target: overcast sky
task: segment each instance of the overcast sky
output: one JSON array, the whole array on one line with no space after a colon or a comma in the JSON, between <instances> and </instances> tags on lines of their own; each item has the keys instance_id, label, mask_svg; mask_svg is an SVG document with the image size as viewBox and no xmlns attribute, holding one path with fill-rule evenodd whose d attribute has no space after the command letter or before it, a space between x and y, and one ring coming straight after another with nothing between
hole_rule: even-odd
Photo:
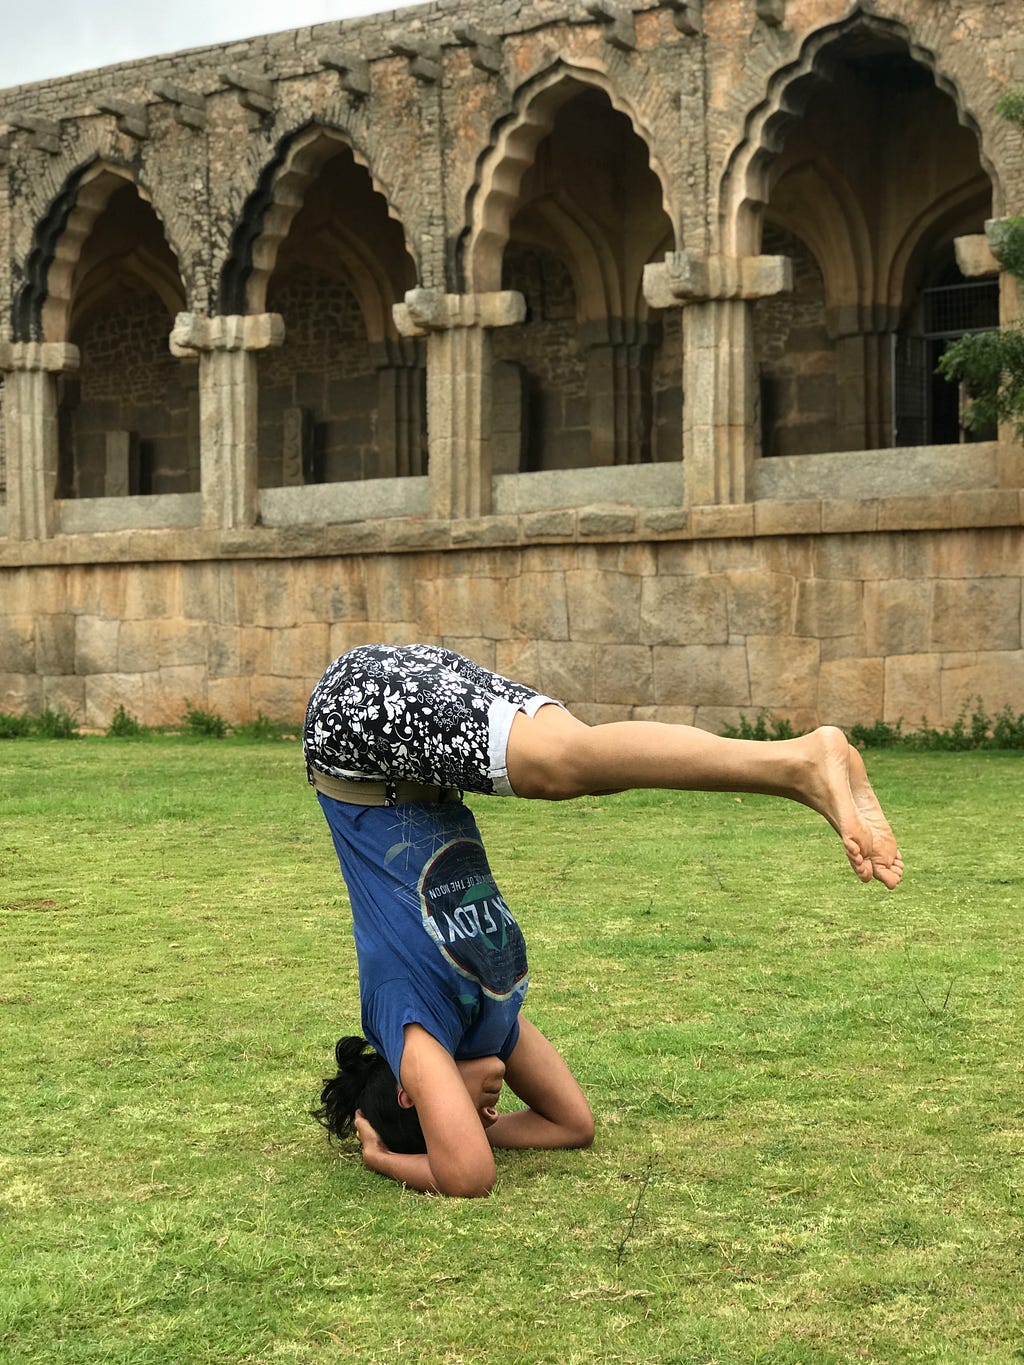
<instances>
[{"instance_id":1,"label":"overcast sky","mask_svg":"<svg viewBox=\"0 0 1024 1365\"><path fill-rule=\"evenodd\" d=\"M0 89L136 58L370 13L406 7L401 0L248 0L134 0L45 0L37 6L26 0L0 0Z\"/></svg>"}]
</instances>

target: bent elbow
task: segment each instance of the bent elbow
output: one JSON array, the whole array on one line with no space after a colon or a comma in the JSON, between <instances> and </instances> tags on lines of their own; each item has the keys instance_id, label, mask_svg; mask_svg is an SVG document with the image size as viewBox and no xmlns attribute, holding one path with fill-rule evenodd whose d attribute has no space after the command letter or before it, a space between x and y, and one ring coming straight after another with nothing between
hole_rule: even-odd
<instances>
[{"instance_id":1,"label":"bent elbow","mask_svg":"<svg viewBox=\"0 0 1024 1365\"><path fill-rule=\"evenodd\" d=\"M575 1126L572 1135L571 1146L576 1149L589 1149L593 1144L595 1136L595 1124L591 1114L585 1122L581 1122Z\"/></svg>"},{"instance_id":2,"label":"bent elbow","mask_svg":"<svg viewBox=\"0 0 1024 1365\"><path fill-rule=\"evenodd\" d=\"M490 1195L496 1179L496 1169L492 1161L485 1164L471 1165L435 1173L434 1179L437 1192L447 1197L456 1198L483 1198Z\"/></svg>"},{"instance_id":3,"label":"bent elbow","mask_svg":"<svg viewBox=\"0 0 1024 1365\"><path fill-rule=\"evenodd\" d=\"M454 1178L437 1182L438 1192L446 1197L452 1198L471 1199L488 1197L493 1189L494 1176L489 1179L468 1179Z\"/></svg>"},{"instance_id":4,"label":"bent elbow","mask_svg":"<svg viewBox=\"0 0 1024 1365\"><path fill-rule=\"evenodd\" d=\"M590 1107L581 1095L579 1103L563 1117L561 1125L564 1135L564 1146L573 1149L588 1149L593 1145L595 1134L595 1121Z\"/></svg>"}]
</instances>

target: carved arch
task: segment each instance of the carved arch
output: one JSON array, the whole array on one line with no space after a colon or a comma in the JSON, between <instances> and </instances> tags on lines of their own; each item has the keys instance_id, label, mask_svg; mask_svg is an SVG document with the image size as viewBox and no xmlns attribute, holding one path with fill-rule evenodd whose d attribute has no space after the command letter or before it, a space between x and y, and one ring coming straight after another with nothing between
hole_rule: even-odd
<instances>
[{"instance_id":1,"label":"carved arch","mask_svg":"<svg viewBox=\"0 0 1024 1365\"><path fill-rule=\"evenodd\" d=\"M771 220L800 238L814 255L823 279L826 307L833 309L850 304L859 304L873 298L873 256L868 225L861 204L846 182L827 168L808 164L793 167L777 188L771 204ZM778 190L800 186L806 171L813 171L814 214L806 213L807 195L799 202L799 212L787 212L785 198L779 203Z\"/></svg>"},{"instance_id":2,"label":"carved arch","mask_svg":"<svg viewBox=\"0 0 1024 1365\"><path fill-rule=\"evenodd\" d=\"M119 257L103 262L88 274L75 290L69 313L68 336L76 333L81 323L112 289L116 289L125 280L133 281L158 298L172 320L177 313L185 310L185 294L180 278L167 269L166 264L144 249L140 248Z\"/></svg>"},{"instance_id":3,"label":"carved arch","mask_svg":"<svg viewBox=\"0 0 1024 1365\"><path fill-rule=\"evenodd\" d=\"M357 234L348 231L342 224L333 223L329 229L318 234L313 240L322 245L324 250L319 266L325 275L338 279L349 289L355 298L366 326L368 342L381 342L394 335L392 306L395 301L393 283L378 259Z\"/></svg>"},{"instance_id":4,"label":"carved arch","mask_svg":"<svg viewBox=\"0 0 1024 1365\"><path fill-rule=\"evenodd\" d=\"M306 190L325 165L342 147L350 151L356 163L367 171L373 190L383 199L388 215L402 227L405 249L419 270L416 256L387 188L374 172L369 159L347 133L320 123L310 123L282 138L272 159L266 164L248 198L232 237L229 253L221 271L217 307L224 314L258 313L265 310L267 289L282 244L304 202Z\"/></svg>"},{"instance_id":5,"label":"carved arch","mask_svg":"<svg viewBox=\"0 0 1024 1365\"><path fill-rule=\"evenodd\" d=\"M578 323L603 319L614 309L618 293L616 264L602 232L580 209L557 192L539 199L530 205L531 217L536 216L536 225L528 223L516 240L549 251L554 248L569 272L575 294Z\"/></svg>"},{"instance_id":6,"label":"carved arch","mask_svg":"<svg viewBox=\"0 0 1024 1365\"><path fill-rule=\"evenodd\" d=\"M71 173L36 228L24 272L24 277L13 304L12 332L15 339L54 342L67 341L76 275L83 249L97 221L114 194L128 183L153 210L176 262L179 258L167 237L166 227L155 207L150 193L128 167L104 158L95 158Z\"/></svg>"},{"instance_id":7,"label":"carved arch","mask_svg":"<svg viewBox=\"0 0 1024 1365\"><path fill-rule=\"evenodd\" d=\"M837 41L851 34L866 32L903 46L915 62L929 70L938 89L952 100L960 123L976 135L982 166L995 189L999 180L986 150L982 129L970 111L958 84L941 69L936 53L913 39L909 28L902 22L863 13L858 4L851 15L808 36L796 60L777 71L770 81L766 97L748 114L742 137L730 155L719 182L718 217L721 251L730 256L756 253L762 212L769 198L769 170L789 125L802 114L819 78L826 77Z\"/></svg>"},{"instance_id":8,"label":"carved arch","mask_svg":"<svg viewBox=\"0 0 1024 1365\"><path fill-rule=\"evenodd\" d=\"M900 312L906 304L910 293L920 283L915 277L923 261L943 239L947 240L964 230L965 221L978 208L979 196L978 187L960 186L924 208L909 226L892 254L886 281L886 297L893 309Z\"/></svg>"},{"instance_id":9,"label":"carved arch","mask_svg":"<svg viewBox=\"0 0 1024 1365\"><path fill-rule=\"evenodd\" d=\"M663 207L671 203L670 184L666 171L652 152L652 136L603 70L559 61L521 86L516 93L513 110L496 129L493 139L478 161L476 178L468 196L462 258L464 288L470 292L488 292L500 288L502 259L523 178L533 162L537 145L550 133L559 110L585 87L597 88L605 94L614 109L625 116L648 151L649 165L662 187ZM678 238L679 225L673 221L673 230Z\"/></svg>"}]
</instances>

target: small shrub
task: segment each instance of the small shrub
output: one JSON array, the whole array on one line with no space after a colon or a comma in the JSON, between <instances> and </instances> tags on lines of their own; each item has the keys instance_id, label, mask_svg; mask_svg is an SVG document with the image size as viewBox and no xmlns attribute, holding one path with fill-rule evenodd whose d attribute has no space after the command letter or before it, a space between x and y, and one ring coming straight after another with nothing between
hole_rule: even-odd
<instances>
[{"instance_id":1,"label":"small shrub","mask_svg":"<svg viewBox=\"0 0 1024 1365\"><path fill-rule=\"evenodd\" d=\"M70 739L78 736L78 721L72 714L62 708L47 708L35 719L32 725L33 732L41 737L55 739Z\"/></svg>"},{"instance_id":2,"label":"small shrub","mask_svg":"<svg viewBox=\"0 0 1024 1365\"><path fill-rule=\"evenodd\" d=\"M182 718L184 731L192 735L211 738L224 738L227 732L227 723L219 713L208 711L193 706L187 698L185 702L186 710Z\"/></svg>"},{"instance_id":3,"label":"small shrub","mask_svg":"<svg viewBox=\"0 0 1024 1365\"><path fill-rule=\"evenodd\" d=\"M894 723L878 720L871 725L856 724L848 729L849 740L859 748L905 748L913 750L958 752L985 749L1024 749L1024 714L1015 714L1007 704L994 718L987 712L980 697L967 699L953 724L944 728L929 726L922 716L920 729L904 731L902 718ZM722 732L726 737L759 740L792 738L795 734L788 720L774 720L770 712L761 712L753 722L742 714L738 726L724 726Z\"/></svg>"},{"instance_id":4,"label":"small shrub","mask_svg":"<svg viewBox=\"0 0 1024 1365\"><path fill-rule=\"evenodd\" d=\"M904 742L902 719L894 723L890 723L880 720L869 726L857 724L850 728L849 737L853 744L859 748L883 748L896 747Z\"/></svg>"},{"instance_id":5,"label":"small shrub","mask_svg":"<svg viewBox=\"0 0 1024 1365\"><path fill-rule=\"evenodd\" d=\"M266 741L277 739L286 727L273 722L259 710L254 720L239 724L232 727L232 734L237 737L249 740Z\"/></svg>"},{"instance_id":6,"label":"small shrub","mask_svg":"<svg viewBox=\"0 0 1024 1365\"><path fill-rule=\"evenodd\" d=\"M781 740L795 738L797 733L788 719L774 717L770 711L762 711L758 715L753 723L742 713L738 726L723 726L722 734L727 737L751 740Z\"/></svg>"},{"instance_id":7,"label":"small shrub","mask_svg":"<svg viewBox=\"0 0 1024 1365\"><path fill-rule=\"evenodd\" d=\"M1015 716L1008 704L995 717L992 727L992 747L1011 749L1024 749L1024 712Z\"/></svg>"},{"instance_id":8,"label":"small shrub","mask_svg":"<svg viewBox=\"0 0 1024 1365\"><path fill-rule=\"evenodd\" d=\"M24 737L33 732L33 721L29 716L11 714L0 712L0 739L8 739Z\"/></svg>"},{"instance_id":9,"label":"small shrub","mask_svg":"<svg viewBox=\"0 0 1024 1365\"><path fill-rule=\"evenodd\" d=\"M127 711L123 704L119 704L106 731L106 736L119 738L139 736L144 733L145 728L135 716Z\"/></svg>"}]
</instances>

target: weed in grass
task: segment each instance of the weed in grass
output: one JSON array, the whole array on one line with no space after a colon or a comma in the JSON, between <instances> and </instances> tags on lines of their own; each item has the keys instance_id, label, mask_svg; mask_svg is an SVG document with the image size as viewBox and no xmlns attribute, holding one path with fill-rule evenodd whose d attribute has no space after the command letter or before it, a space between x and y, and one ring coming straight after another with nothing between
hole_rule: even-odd
<instances>
[{"instance_id":1,"label":"weed in grass","mask_svg":"<svg viewBox=\"0 0 1024 1365\"><path fill-rule=\"evenodd\" d=\"M853 744L862 749L895 748L905 742L901 721L891 723L879 720L870 725L856 724L849 728L849 738Z\"/></svg>"},{"instance_id":2,"label":"weed in grass","mask_svg":"<svg viewBox=\"0 0 1024 1365\"><path fill-rule=\"evenodd\" d=\"M182 725L185 733L195 736L211 738L225 738L228 728L226 720L219 713L195 707L186 697L185 704L186 709L182 719Z\"/></svg>"},{"instance_id":3,"label":"weed in grass","mask_svg":"<svg viewBox=\"0 0 1024 1365\"><path fill-rule=\"evenodd\" d=\"M968 713L971 700L965 703L952 726L944 729L928 726L923 719L920 729L907 736L908 747L925 750L958 752L975 749L998 748L1016 749L1024 747L1024 713L1015 715L1009 706L1004 707L993 719L985 710L980 697L973 699L974 709Z\"/></svg>"},{"instance_id":4,"label":"weed in grass","mask_svg":"<svg viewBox=\"0 0 1024 1365\"><path fill-rule=\"evenodd\" d=\"M282 738L286 734L294 734L295 726L274 722L264 715L262 711L258 711L257 717L253 720L232 726L232 737L248 741L270 741Z\"/></svg>"},{"instance_id":5,"label":"weed in grass","mask_svg":"<svg viewBox=\"0 0 1024 1365\"><path fill-rule=\"evenodd\" d=\"M742 713L737 726L724 725L722 733L725 737L752 740L781 740L793 738L797 733L788 719L775 717L770 711L761 711L752 722Z\"/></svg>"},{"instance_id":6,"label":"weed in grass","mask_svg":"<svg viewBox=\"0 0 1024 1365\"><path fill-rule=\"evenodd\" d=\"M0 739L23 738L33 733L33 720L30 716L0 712Z\"/></svg>"},{"instance_id":7,"label":"weed in grass","mask_svg":"<svg viewBox=\"0 0 1024 1365\"><path fill-rule=\"evenodd\" d=\"M923 717L918 730L904 730L902 718L894 722L879 720L870 725L859 723L849 727L849 739L861 749L902 748L929 751L963 752L980 749L1024 749L1024 713L1014 713L1007 704L994 717L987 712L980 697L967 699L953 723L947 727L932 727ZM792 738L796 733L788 720L774 717L770 711L761 711L753 721L741 714L738 725L723 727L722 734L728 737L752 740L776 740Z\"/></svg>"},{"instance_id":8,"label":"weed in grass","mask_svg":"<svg viewBox=\"0 0 1024 1365\"><path fill-rule=\"evenodd\" d=\"M62 708L47 708L34 719L33 732L43 738L56 739L68 739L78 737L78 721L72 714Z\"/></svg>"},{"instance_id":9,"label":"weed in grass","mask_svg":"<svg viewBox=\"0 0 1024 1365\"><path fill-rule=\"evenodd\" d=\"M125 738L138 737L144 734L146 729L136 716L127 711L123 704L119 704L105 733L110 738Z\"/></svg>"}]
</instances>

